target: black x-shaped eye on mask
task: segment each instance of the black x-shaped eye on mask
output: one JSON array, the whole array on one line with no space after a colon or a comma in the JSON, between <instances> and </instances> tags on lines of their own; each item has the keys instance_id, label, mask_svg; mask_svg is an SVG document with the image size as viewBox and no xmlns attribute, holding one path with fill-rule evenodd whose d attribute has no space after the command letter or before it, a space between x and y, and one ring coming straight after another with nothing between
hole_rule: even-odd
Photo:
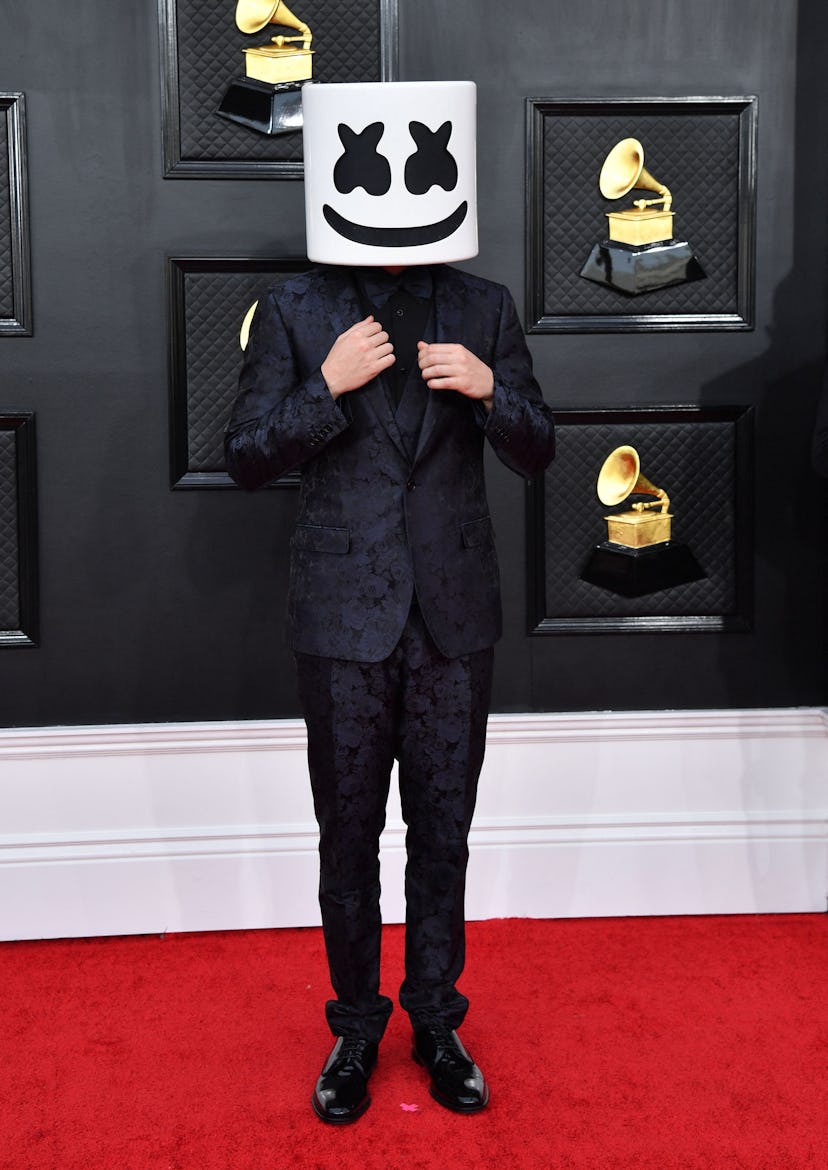
<instances>
[{"instance_id":1,"label":"black x-shaped eye on mask","mask_svg":"<svg viewBox=\"0 0 828 1170\"><path fill-rule=\"evenodd\" d=\"M405 183L409 192L416 195L424 194L436 185L447 191L453 190L457 183L458 173L456 162L447 149L452 130L452 123L448 120L433 133L426 125L412 120L409 124L409 130L417 148L415 153L407 159L405 169Z\"/></svg>"},{"instance_id":2,"label":"black x-shaped eye on mask","mask_svg":"<svg viewBox=\"0 0 828 1170\"><path fill-rule=\"evenodd\" d=\"M388 160L376 150L384 131L384 123L376 122L368 126L360 133L356 133L344 124L339 124L338 133L345 151L336 162L333 176L336 189L342 194L348 194L361 185L369 195L380 196L386 194L391 184L391 169Z\"/></svg>"}]
</instances>

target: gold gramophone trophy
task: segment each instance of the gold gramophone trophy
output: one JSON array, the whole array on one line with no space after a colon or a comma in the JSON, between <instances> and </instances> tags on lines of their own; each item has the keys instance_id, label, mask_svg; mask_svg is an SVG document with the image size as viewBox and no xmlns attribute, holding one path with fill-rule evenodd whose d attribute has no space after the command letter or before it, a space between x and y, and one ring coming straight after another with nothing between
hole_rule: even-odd
<instances>
[{"instance_id":1,"label":"gold gramophone trophy","mask_svg":"<svg viewBox=\"0 0 828 1170\"><path fill-rule=\"evenodd\" d=\"M634 200L632 208L607 212L609 238L594 246L580 274L584 278L609 286L630 296L703 278L704 273L687 241L674 239L671 191L644 168L644 148L638 139L630 137L618 142L606 157L599 176L599 188L605 199L618 200L635 188L656 193L653 198Z\"/></svg>"},{"instance_id":2,"label":"gold gramophone trophy","mask_svg":"<svg viewBox=\"0 0 828 1170\"><path fill-rule=\"evenodd\" d=\"M275 135L301 130L302 124L301 86L312 77L312 35L309 26L296 17L282 0L238 0L235 17L237 27L245 34L254 34L272 25L295 30L298 35L290 36L280 33L265 44L244 49L246 76L230 82L217 112L221 116L268 135Z\"/></svg>"},{"instance_id":3,"label":"gold gramophone trophy","mask_svg":"<svg viewBox=\"0 0 828 1170\"><path fill-rule=\"evenodd\" d=\"M653 499L633 502L628 510L607 515L607 540L594 548L581 575L582 579L628 597L635 597L703 578L705 575L688 546L672 542L672 519L669 496L663 489L655 486L641 473L638 453L632 446L622 445L613 450L603 463L597 479L597 497L606 506L619 505L634 495L645 495Z\"/></svg>"}]
</instances>

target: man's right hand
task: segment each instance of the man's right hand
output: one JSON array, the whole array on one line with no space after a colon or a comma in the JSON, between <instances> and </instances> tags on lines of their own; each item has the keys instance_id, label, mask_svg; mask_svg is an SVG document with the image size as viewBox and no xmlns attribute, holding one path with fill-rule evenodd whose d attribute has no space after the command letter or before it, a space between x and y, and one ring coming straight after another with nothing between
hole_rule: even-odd
<instances>
[{"instance_id":1,"label":"man's right hand","mask_svg":"<svg viewBox=\"0 0 828 1170\"><path fill-rule=\"evenodd\" d=\"M388 335L372 315L355 324L338 336L321 367L322 374L333 398L362 387L396 361Z\"/></svg>"}]
</instances>

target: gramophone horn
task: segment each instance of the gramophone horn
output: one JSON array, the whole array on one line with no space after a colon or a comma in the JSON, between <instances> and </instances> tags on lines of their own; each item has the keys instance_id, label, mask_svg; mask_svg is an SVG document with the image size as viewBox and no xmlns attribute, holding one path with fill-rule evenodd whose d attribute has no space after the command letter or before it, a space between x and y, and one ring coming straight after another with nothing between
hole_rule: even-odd
<instances>
[{"instance_id":1,"label":"gramophone horn","mask_svg":"<svg viewBox=\"0 0 828 1170\"><path fill-rule=\"evenodd\" d=\"M281 0L238 0L235 17L237 26L243 33L250 34L258 32L270 23L280 24L303 32L309 27L298 19Z\"/></svg>"},{"instance_id":2,"label":"gramophone horn","mask_svg":"<svg viewBox=\"0 0 828 1170\"><path fill-rule=\"evenodd\" d=\"M604 462L599 473L597 484L597 494L602 503L609 506L619 504L631 494L644 494L656 496L661 502L662 511L666 512L669 505L669 499L663 489L658 488L640 473L640 460L637 452L632 446L622 445L611 452Z\"/></svg>"},{"instance_id":3,"label":"gramophone horn","mask_svg":"<svg viewBox=\"0 0 828 1170\"><path fill-rule=\"evenodd\" d=\"M599 176L599 185L601 193L606 199L618 199L634 188L656 191L664 199L664 211L669 210L671 205L671 195L669 189L650 174L644 166L644 150L640 141L631 137L621 141L614 146L606 157Z\"/></svg>"}]
</instances>

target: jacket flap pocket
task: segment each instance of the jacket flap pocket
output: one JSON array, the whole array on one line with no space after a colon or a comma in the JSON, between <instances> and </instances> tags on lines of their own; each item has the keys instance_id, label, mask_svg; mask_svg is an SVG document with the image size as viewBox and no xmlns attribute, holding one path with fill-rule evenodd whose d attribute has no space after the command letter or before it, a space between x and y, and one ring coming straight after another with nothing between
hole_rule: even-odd
<instances>
[{"instance_id":1,"label":"jacket flap pocket","mask_svg":"<svg viewBox=\"0 0 828 1170\"><path fill-rule=\"evenodd\" d=\"M303 550L337 554L346 554L349 550L350 540L348 528L331 527L299 524L296 528L291 541L292 547Z\"/></svg>"},{"instance_id":2,"label":"jacket flap pocket","mask_svg":"<svg viewBox=\"0 0 828 1170\"><path fill-rule=\"evenodd\" d=\"M472 548L487 545L493 542L491 518L487 516L482 518L462 524L461 529L464 548Z\"/></svg>"}]
</instances>

